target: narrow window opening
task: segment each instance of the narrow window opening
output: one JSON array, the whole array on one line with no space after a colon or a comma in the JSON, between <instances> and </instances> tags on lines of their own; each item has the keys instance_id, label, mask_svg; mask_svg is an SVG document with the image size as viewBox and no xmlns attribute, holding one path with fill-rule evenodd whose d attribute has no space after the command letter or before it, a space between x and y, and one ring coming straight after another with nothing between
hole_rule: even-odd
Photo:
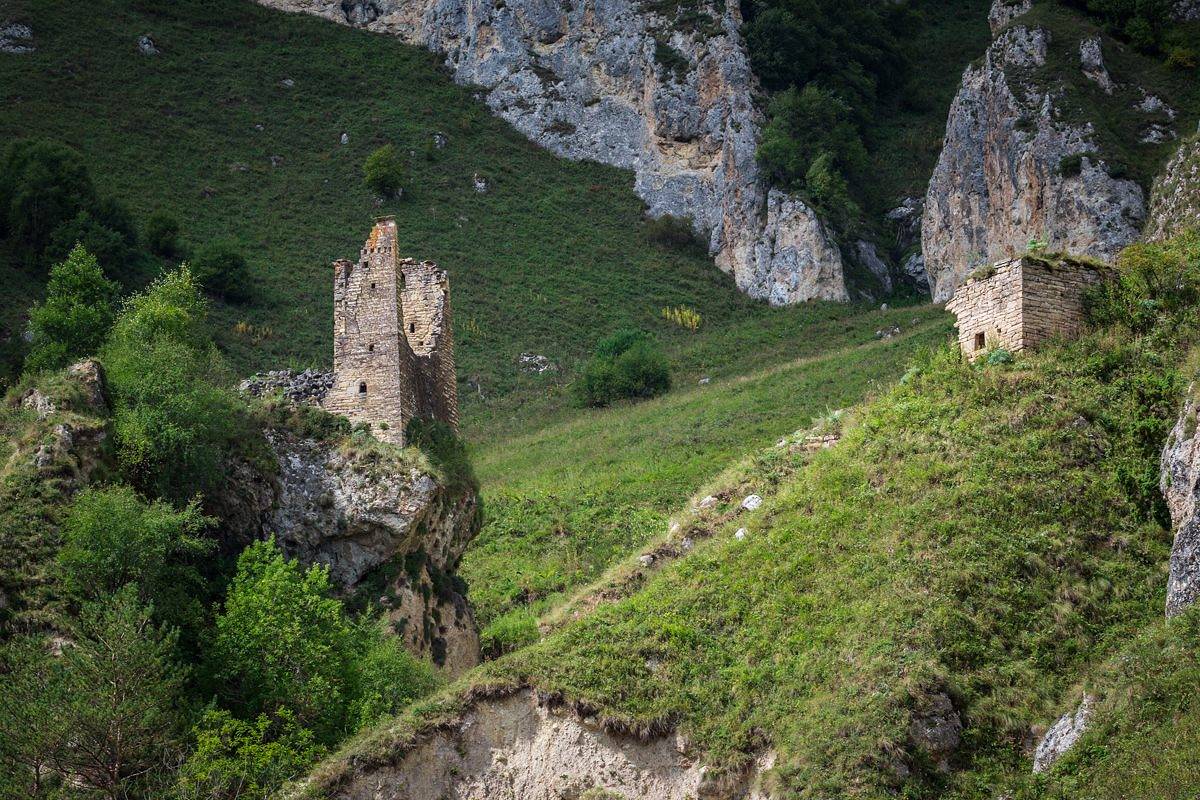
<instances>
[{"instance_id":1,"label":"narrow window opening","mask_svg":"<svg viewBox=\"0 0 1200 800\"><path fill-rule=\"evenodd\" d=\"M371 289L375 289L376 288L376 284L375 282L371 282L370 287Z\"/></svg>"},{"instance_id":2,"label":"narrow window opening","mask_svg":"<svg viewBox=\"0 0 1200 800\"><path fill-rule=\"evenodd\" d=\"M367 392L367 385L365 381L359 383L358 393L361 395L365 395Z\"/></svg>"},{"instance_id":3,"label":"narrow window opening","mask_svg":"<svg viewBox=\"0 0 1200 800\"><path fill-rule=\"evenodd\" d=\"M375 346L374 344L369 344L368 347L368 352L374 352Z\"/></svg>"},{"instance_id":4,"label":"narrow window opening","mask_svg":"<svg viewBox=\"0 0 1200 800\"><path fill-rule=\"evenodd\" d=\"M974 343L974 349L977 351L983 350L985 346L985 333L980 332L975 334Z\"/></svg>"},{"instance_id":5,"label":"narrow window opening","mask_svg":"<svg viewBox=\"0 0 1200 800\"><path fill-rule=\"evenodd\" d=\"M410 322L409 327L410 334L411 333L415 333L415 323Z\"/></svg>"}]
</instances>

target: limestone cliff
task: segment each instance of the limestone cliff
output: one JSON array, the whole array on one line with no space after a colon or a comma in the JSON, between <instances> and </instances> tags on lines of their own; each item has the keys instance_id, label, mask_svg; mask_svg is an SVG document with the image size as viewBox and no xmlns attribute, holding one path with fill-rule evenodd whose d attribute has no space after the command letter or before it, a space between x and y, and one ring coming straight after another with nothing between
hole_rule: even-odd
<instances>
[{"instance_id":1,"label":"limestone cliff","mask_svg":"<svg viewBox=\"0 0 1200 800\"><path fill-rule=\"evenodd\" d=\"M1151 195L1150 210L1145 232L1148 241L1159 241L1175 236L1187 228L1200 226L1200 133L1183 142L1154 184Z\"/></svg>"},{"instance_id":2,"label":"limestone cliff","mask_svg":"<svg viewBox=\"0 0 1200 800\"><path fill-rule=\"evenodd\" d=\"M345 596L355 595L382 608L409 649L455 674L479 663L478 634L464 588L454 576L460 558L479 527L479 498L472 487L454 486L436 475L416 452L356 437L325 442L279 426L263 432L277 467L273 474L242 463L231 465L225 486L209 509L223 520L236 544L273 535L284 554L303 563L327 566L332 584Z\"/></svg>"},{"instance_id":3,"label":"limestone cliff","mask_svg":"<svg viewBox=\"0 0 1200 800\"><path fill-rule=\"evenodd\" d=\"M341 23L386 33L443 54L456 82L484 87L489 108L531 139L562 157L592 160L635 171L635 189L655 217L668 214L691 219L697 233L705 236L718 265L749 295L779 305L814 299L847 300L841 254L817 214L799 199L768 189L754 158L762 119L752 100L756 84L739 34L740 10L736 1L687 13L672 5L625 0L431 0L257 0L265 6L317 15Z\"/></svg>"},{"instance_id":4,"label":"limestone cliff","mask_svg":"<svg viewBox=\"0 0 1200 800\"><path fill-rule=\"evenodd\" d=\"M1146 212L1143 192L1136 182L1112 176L1096 142L1092 124L1065 114L1063 88L1056 84L1041 86L1034 76L1046 63L1052 35L1044 28L1020 24L1030 3L997 0L990 18L995 29L1003 28L980 62L967 68L950 110L943 150L928 188L922 230L924 257L935 300L946 301L964 277L981 264L1022 252L1032 238L1046 241L1050 248L1107 259L1137 238ZM1089 77L1103 69L1098 41L1073 44Z\"/></svg>"}]
</instances>

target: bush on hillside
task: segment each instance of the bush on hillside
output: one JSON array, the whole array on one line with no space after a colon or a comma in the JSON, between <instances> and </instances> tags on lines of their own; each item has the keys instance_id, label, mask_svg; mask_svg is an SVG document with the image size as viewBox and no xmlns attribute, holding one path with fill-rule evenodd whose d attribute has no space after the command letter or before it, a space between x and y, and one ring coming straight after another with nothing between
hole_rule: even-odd
<instances>
[{"instance_id":1,"label":"bush on hillside","mask_svg":"<svg viewBox=\"0 0 1200 800\"><path fill-rule=\"evenodd\" d=\"M146 223L144 238L146 246L151 252L167 259L177 254L180 249L178 238L180 233L180 224L176 218L164 211L158 210L151 214Z\"/></svg>"},{"instance_id":2,"label":"bush on hillside","mask_svg":"<svg viewBox=\"0 0 1200 800\"><path fill-rule=\"evenodd\" d=\"M65 260L51 270L45 301L30 310L31 349L25 363L28 372L58 369L79 358L96 353L100 348L113 323L116 311L117 286L105 278L94 257L83 247L77 245Z\"/></svg>"},{"instance_id":3,"label":"bush on hillside","mask_svg":"<svg viewBox=\"0 0 1200 800\"><path fill-rule=\"evenodd\" d=\"M401 195L404 176L404 169L396 147L389 143L373 151L364 162L363 171L365 185L378 196L385 198L397 198Z\"/></svg>"},{"instance_id":4,"label":"bush on hillside","mask_svg":"<svg viewBox=\"0 0 1200 800\"><path fill-rule=\"evenodd\" d=\"M191 272L204 291L219 298L234 301L244 300L250 297L249 284L249 273L247 263L238 245L230 240L215 240L206 244L199 249L190 264Z\"/></svg>"},{"instance_id":5,"label":"bush on hillside","mask_svg":"<svg viewBox=\"0 0 1200 800\"><path fill-rule=\"evenodd\" d=\"M0 215L5 235L15 237L39 255L56 228L97 203L97 195L82 155L78 151L59 143L43 139L25 139L10 143L0 164Z\"/></svg>"},{"instance_id":6,"label":"bush on hillside","mask_svg":"<svg viewBox=\"0 0 1200 800\"><path fill-rule=\"evenodd\" d=\"M262 714L252 721L240 720L223 709L209 709L193 729L195 744L193 752L182 766L176 790L180 800L266 800L287 781L297 779L324 752L324 748L315 742L311 731L299 726L291 713L283 709L271 716Z\"/></svg>"},{"instance_id":7,"label":"bush on hillside","mask_svg":"<svg viewBox=\"0 0 1200 800\"><path fill-rule=\"evenodd\" d=\"M1089 296L1089 316L1098 325L1124 325L1137 332L1150 331L1161 319L1182 314L1193 314L1200 301L1200 230L1192 230L1168 242L1136 244L1123 251L1118 258L1115 278L1099 285Z\"/></svg>"},{"instance_id":8,"label":"bush on hillside","mask_svg":"<svg viewBox=\"0 0 1200 800\"><path fill-rule=\"evenodd\" d=\"M43 252L44 261L55 264L66 257L75 246L81 245L93 254L108 276L120 276L124 274L127 266L135 257L133 249L121 234L103 224L88 211L84 210L55 228Z\"/></svg>"},{"instance_id":9,"label":"bush on hillside","mask_svg":"<svg viewBox=\"0 0 1200 800\"><path fill-rule=\"evenodd\" d=\"M645 221L646 238L655 243L666 247L683 249L697 245L698 241L690 219L668 215L655 218L650 218Z\"/></svg>"},{"instance_id":10,"label":"bush on hillside","mask_svg":"<svg viewBox=\"0 0 1200 800\"><path fill-rule=\"evenodd\" d=\"M1155 51L1175 23L1174 16L1176 0L1064 0L1065 4L1085 9L1103 21L1111 31L1126 39L1138 49L1148 52Z\"/></svg>"},{"instance_id":11,"label":"bush on hillside","mask_svg":"<svg viewBox=\"0 0 1200 800\"><path fill-rule=\"evenodd\" d=\"M206 322L206 304L191 273L183 267L162 277L144 292L129 299L121 311L102 353L113 395L115 435L120 468L130 482L146 494L184 501L214 483L231 437L235 408L233 398L222 387L225 368L214 346Z\"/></svg>"},{"instance_id":12,"label":"bush on hillside","mask_svg":"<svg viewBox=\"0 0 1200 800\"><path fill-rule=\"evenodd\" d=\"M319 742L331 743L382 716L394 713L412 700L432 690L438 681L431 668L413 658L393 637L385 636L370 619L355 623L348 618L341 602L332 596L327 569L316 564L306 570L296 562L287 560L272 541L259 541L247 547L239 557L237 571L216 624L216 634L209 654L212 673L222 681L228 704L246 718L288 712L302 726L313 730Z\"/></svg>"},{"instance_id":13,"label":"bush on hillside","mask_svg":"<svg viewBox=\"0 0 1200 800\"><path fill-rule=\"evenodd\" d=\"M669 369L666 359L652 338L641 331L621 330L601 341L576 385L580 401L587 406L602 407L620 399L653 397L669 390L671 385Z\"/></svg>"},{"instance_id":14,"label":"bush on hillside","mask_svg":"<svg viewBox=\"0 0 1200 800\"><path fill-rule=\"evenodd\" d=\"M405 441L423 452L448 486L478 488L478 484L465 443L456 434L452 427L441 421L413 418L405 428Z\"/></svg>"}]
</instances>

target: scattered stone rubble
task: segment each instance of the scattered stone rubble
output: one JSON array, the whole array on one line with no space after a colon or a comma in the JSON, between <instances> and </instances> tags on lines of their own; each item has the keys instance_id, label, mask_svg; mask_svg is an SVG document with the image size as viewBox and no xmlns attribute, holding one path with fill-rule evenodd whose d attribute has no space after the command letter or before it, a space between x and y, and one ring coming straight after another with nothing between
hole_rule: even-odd
<instances>
[{"instance_id":1,"label":"scattered stone rubble","mask_svg":"<svg viewBox=\"0 0 1200 800\"><path fill-rule=\"evenodd\" d=\"M286 399L292 402L319 405L333 385L335 376L332 372L322 372L311 368L298 373L290 370L283 370L260 372L241 382L238 388L241 392L256 397L260 397L278 392Z\"/></svg>"}]
</instances>

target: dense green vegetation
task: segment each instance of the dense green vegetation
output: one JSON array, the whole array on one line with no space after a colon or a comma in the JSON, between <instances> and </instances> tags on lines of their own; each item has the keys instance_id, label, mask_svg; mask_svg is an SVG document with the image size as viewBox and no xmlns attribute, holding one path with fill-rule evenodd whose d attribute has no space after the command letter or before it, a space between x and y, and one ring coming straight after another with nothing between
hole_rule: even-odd
<instances>
[{"instance_id":1,"label":"dense green vegetation","mask_svg":"<svg viewBox=\"0 0 1200 800\"><path fill-rule=\"evenodd\" d=\"M1192 299L1200 288L1200 233L1160 247L1136 246L1121 258L1119 283L1092 299L1093 328L1080 339L994 363L965 364L952 344L934 348L912 363L900 384L836 423L843 438L830 450L776 447L747 462L706 519L713 535L688 554L613 592L574 622L568 614L544 640L494 661L471 679L482 686L527 685L586 705L624 730L653 731L679 725L715 767L739 768L766 746L779 756L767 784L780 795L798 797L993 797L1007 786L1024 791L1029 781L1025 742L1030 724L1047 723L1078 702L1081 681L1104 689L1104 664L1115 665L1114 709L1147 698L1137 714L1105 723L1126 732L1120 742L1089 741L1123 754L1118 764L1139 764L1137 781L1147 797L1190 764L1185 712L1193 706L1181 690L1191 661L1157 654L1169 536L1157 487L1159 452L1196 362L1189 354L1200 318ZM342 771L390 761L420 727L455 714L465 700L461 686L358 742L317 772L317 789ZM945 774L910 736L910 722L947 695L966 726ZM1097 787L1109 768L1086 748L1076 771ZM754 490L767 500L756 512L738 511L741 496ZM1147 748L1164 745L1164 769L1157 770ZM1188 648L1190 623L1183 622L1175 653ZM1137 796L1110 785L1112 796Z\"/></svg>"},{"instance_id":2,"label":"dense green vegetation","mask_svg":"<svg viewBox=\"0 0 1200 800\"><path fill-rule=\"evenodd\" d=\"M107 333L96 325L86 351L100 351L110 378L105 386L103 370L31 373L5 399L0 415L6 450L0 477L0 672L7 688L0 698L0 798L111 797L261 798L348 735L407 704L439 683L431 666L415 660L369 609L354 617L332 593L326 569L287 562L271 541L256 542L242 552L233 570L214 557L225 523L199 511L222 466L235 457L265 468L261 427L264 418L287 425L279 412L238 399L225 386L226 370L206 324L207 300L186 268L179 268L127 300ZM105 282L93 258L80 246L55 270L44 308L78 316L64 298L75 298L79 274L95 285ZM79 340L76 325L39 325L34 352ZM463 460L462 447L442 434L414 438L434 444L443 469ZM322 436L346 438L346 426L336 426ZM21 399L40 397L38 408L25 408Z\"/></svg>"},{"instance_id":3,"label":"dense green vegetation","mask_svg":"<svg viewBox=\"0 0 1200 800\"><path fill-rule=\"evenodd\" d=\"M580 402L587 406L602 407L622 399L644 399L665 393L671 386L670 370L666 360L654 339L641 331L626 330L617 332L601 340L597 345L594 354L584 367L577 384Z\"/></svg>"},{"instance_id":4,"label":"dense green vegetation","mask_svg":"<svg viewBox=\"0 0 1200 800\"><path fill-rule=\"evenodd\" d=\"M933 0L893 3L870 0L756 0L742 4L746 21L743 30L755 72L771 95L759 158L776 183L809 196L845 233L883 232L883 213L910 195L922 196L940 148L946 112L963 68L987 48L987 2L952 2Z\"/></svg>"}]
</instances>

